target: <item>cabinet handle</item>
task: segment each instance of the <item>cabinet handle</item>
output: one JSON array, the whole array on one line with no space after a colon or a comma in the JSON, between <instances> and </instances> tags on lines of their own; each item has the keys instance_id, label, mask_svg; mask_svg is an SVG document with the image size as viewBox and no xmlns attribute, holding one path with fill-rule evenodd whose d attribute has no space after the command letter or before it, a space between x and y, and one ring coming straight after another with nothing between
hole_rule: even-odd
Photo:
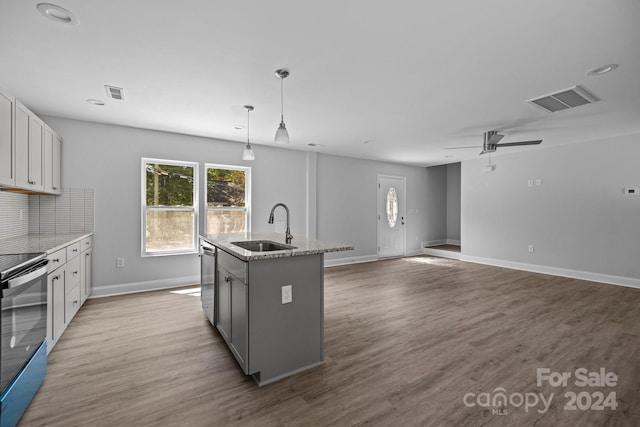
<instances>
[{"instance_id":1,"label":"cabinet handle","mask_svg":"<svg viewBox=\"0 0 640 427\"><path fill-rule=\"evenodd\" d=\"M74 306L78 304L78 300L74 300L73 303Z\"/></svg>"},{"instance_id":2,"label":"cabinet handle","mask_svg":"<svg viewBox=\"0 0 640 427\"><path fill-rule=\"evenodd\" d=\"M61 279L60 278L60 277L61 276L57 275L55 276L54 276L52 280L52 284L57 280Z\"/></svg>"},{"instance_id":3,"label":"cabinet handle","mask_svg":"<svg viewBox=\"0 0 640 427\"><path fill-rule=\"evenodd\" d=\"M34 180L28 180L28 183L32 185L35 185L36 183L36 181Z\"/></svg>"},{"instance_id":4,"label":"cabinet handle","mask_svg":"<svg viewBox=\"0 0 640 427\"><path fill-rule=\"evenodd\" d=\"M75 252L78 252L78 249L76 248L71 251Z\"/></svg>"},{"instance_id":5,"label":"cabinet handle","mask_svg":"<svg viewBox=\"0 0 640 427\"><path fill-rule=\"evenodd\" d=\"M54 259L52 260L54 263L58 263L59 261L59 259Z\"/></svg>"},{"instance_id":6,"label":"cabinet handle","mask_svg":"<svg viewBox=\"0 0 640 427\"><path fill-rule=\"evenodd\" d=\"M228 276L225 276L224 280L226 281L224 282L231 282L232 280L232 278Z\"/></svg>"},{"instance_id":7,"label":"cabinet handle","mask_svg":"<svg viewBox=\"0 0 640 427\"><path fill-rule=\"evenodd\" d=\"M74 271L73 274L76 275L78 274L78 271Z\"/></svg>"}]
</instances>

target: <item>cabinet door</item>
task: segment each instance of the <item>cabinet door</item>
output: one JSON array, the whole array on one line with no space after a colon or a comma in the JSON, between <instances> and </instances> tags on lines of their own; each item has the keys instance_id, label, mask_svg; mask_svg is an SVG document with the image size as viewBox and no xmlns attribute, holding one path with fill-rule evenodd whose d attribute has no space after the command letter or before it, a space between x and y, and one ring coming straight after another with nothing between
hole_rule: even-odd
<instances>
[{"instance_id":1,"label":"cabinet door","mask_svg":"<svg viewBox=\"0 0 640 427\"><path fill-rule=\"evenodd\" d=\"M72 286L70 290L68 289L65 290L66 295L65 298L65 324L68 325L78 311L80 307L80 285L79 283L74 286ZM65 288L69 287L67 283L65 283Z\"/></svg>"},{"instance_id":2,"label":"cabinet door","mask_svg":"<svg viewBox=\"0 0 640 427\"><path fill-rule=\"evenodd\" d=\"M61 140L48 126L44 126L44 146L43 171L44 191L53 194L61 194L60 183L60 158Z\"/></svg>"},{"instance_id":3,"label":"cabinet door","mask_svg":"<svg viewBox=\"0 0 640 427\"><path fill-rule=\"evenodd\" d=\"M0 185L6 185L11 186L15 185L15 165L14 126L14 98L0 92Z\"/></svg>"},{"instance_id":4,"label":"cabinet door","mask_svg":"<svg viewBox=\"0 0 640 427\"><path fill-rule=\"evenodd\" d=\"M60 268L48 276L51 278L52 304L52 316L51 318L52 322L51 337L54 345L62 334L66 327L65 318L65 268Z\"/></svg>"},{"instance_id":5,"label":"cabinet door","mask_svg":"<svg viewBox=\"0 0 640 427\"><path fill-rule=\"evenodd\" d=\"M15 161L16 175L16 186L37 191L43 191L44 187L42 177L42 164L43 137L44 123L18 101L15 102L15 141L16 157Z\"/></svg>"},{"instance_id":6,"label":"cabinet door","mask_svg":"<svg viewBox=\"0 0 640 427\"><path fill-rule=\"evenodd\" d=\"M218 289L217 295L218 295L217 301L218 305L217 310L217 322L216 326L226 341L230 343L231 333L231 288L232 276L227 270L219 266L218 267L217 285Z\"/></svg>"},{"instance_id":7,"label":"cabinet door","mask_svg":"<svg viewBox=\"0 0 640 427\"><path fill-rule=\"evenodd\" d=\"M82 252L81 257L81 265L80 263L81 274L80 281L81 303L82 305L91 294L91 288L92 284L91 277L92 250L89 250Z\"/></svg>"},{"instance_id":8,"label":"cabinet door","mask_svg":"<svg viewBox=\"0 0 640 427\"><path fill-rule=\"evenodd\" d=\"M248 300L247 285L238 279L234 277L231 283L231 345L244 372L248 373L247 359L248 341Z\"/></svg>"}]
</instances>

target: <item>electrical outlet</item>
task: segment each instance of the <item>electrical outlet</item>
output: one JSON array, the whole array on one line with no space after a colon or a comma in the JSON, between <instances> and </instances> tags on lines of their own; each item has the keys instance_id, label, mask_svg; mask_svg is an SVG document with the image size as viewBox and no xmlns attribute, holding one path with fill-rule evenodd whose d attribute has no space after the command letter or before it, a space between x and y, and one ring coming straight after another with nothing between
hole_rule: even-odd
<instances>
[{"instance_id":1,"label":"electrical outlet","mask_svg":"<svg viewBox=\"0 0 640 427\"><path fill-rule=\"evenodd\" d=\"M536 178L535 183L535 185L539 187L540 186L542 186L542 179L540 178Z\"/></svg>"},{"instance_id":2,"label":"electrical outlet","mask_svg":"<svg viewBox=\"0 0 640 427\"><path fill-rule=\"evenodd\" d=\"M534 245L530 244L529 246L528 244L528 252L533 253L534 253Z\"/></svg>"},{"instance_id":3,"label":"electrical outlet","mask_svg":"<svg viewBox=\"0 0 640 427\"><path fill-rule=\"evenodd\" d=\"M282 304L292 303L292 285L288 285L286 286L282 286L281 291L282 300Z\"/></svg>"},{"instance_id":4,"label":"electrical outlet","mask_svg":"<svg viewBox=\"0 0 640 427\"><path fill-rule=\"evenodd\" d=\"M121 257L117 258L116 259L116 267L119 268L124 268L125 266L125 259Z\"/></svg>"},{"instance_id":5,"label":"electrical outlet","mask_svg":"<svg viewBox=\"0 0 640 427\"><path fill-rule=\"evenodd\" d=\"M528 187L533 187L534 185L534 180L532 179L528 179L527 184Z\"/></svg>"}]
</instances>

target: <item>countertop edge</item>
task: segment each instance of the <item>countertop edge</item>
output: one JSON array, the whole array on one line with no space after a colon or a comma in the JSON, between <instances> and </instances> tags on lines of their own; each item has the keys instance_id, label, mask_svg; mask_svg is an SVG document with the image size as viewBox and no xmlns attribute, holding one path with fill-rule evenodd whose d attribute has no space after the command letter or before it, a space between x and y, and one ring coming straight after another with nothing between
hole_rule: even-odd
<instances>
[{"instance_id":1,"label":"countertop edge","mask_svg":"<svg viewBox=\"0 0 640 427\"><path fill-rule=\"evenodd\" d=\"M281 243L285 243L283 238L273 234L260 233L255 236L244 234L218 235L219 236L199 235L200 238L220 249L244 261L264 260L281 258L322 254L332 252L354 250L354 246L340 243L298 238L298 240L294 239L290 244L294 246L298 245L297 249L290 249L278 251L260 252L249 251L236 246L228 241L220 241L220 239L229 240L272 240ZM308 246L313 244L318 245L322 245L322 247L309 248Z\"/></svg>"},{"instance_id":2,"label":"countertop edge","mask_svg":"<svg viewBox=\"0 0 640 427\"><path fill-rule=\"evenodd\" d=\"M7 238L0 240L0 253L4 254L15 253L41 252L49 255L57 251L88 237L93 236L94 232L79 232L77 233L41 233L43 234L34 233Z\"/></svg>"}]
</instances>

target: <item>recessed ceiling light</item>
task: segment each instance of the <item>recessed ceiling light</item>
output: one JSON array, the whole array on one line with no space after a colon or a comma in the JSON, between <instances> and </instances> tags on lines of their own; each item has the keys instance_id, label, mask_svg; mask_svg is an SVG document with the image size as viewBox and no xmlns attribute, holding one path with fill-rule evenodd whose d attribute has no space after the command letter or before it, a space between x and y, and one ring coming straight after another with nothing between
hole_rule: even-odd
<instances>
[{"instance_id":1,"label":"recessed ceiling light","mask_svg":"<svg viewBox=\"0 0 640 427\"><path fill-rule=\"evenodd\" d=\"M56 22L64 24L73 25L78 25L79 21L77 17L71 12L59 6L53 4L45 3L41 3L37 5L38 11L44 16L49 19Z\"/></svg>"},{"instance_id":2,"label":"recessed ceiling light","mask_svg":"<svg viewBox=\"0 0 640 427\"><path fill-rule=\"evenodd\" d=\"M308 143L307 145L311 147L324 147L324 145L323 144L313 143Z\"/></svg>"},{"instance_id":3,"label":"recessed ceiling light","mask_svg":"<svg viewBox=\"0 0 640 427\"><path fill-rule=\"evenodd\" d=\"M620 65L616 64L609 64L604 66L603 66L592 69L586 72L585 74L589 76L595 76L604 74L614 70Z\"/></svg>"},{"instance_id":4,"label":"recessed ceiling light","mask_svg":"<svg viewBox=\"0 0 640 427\"><path fill-rule=\"evenodd\" d=\"M445 155L444 158L449 158L453 157L453 155Z\"/></svg>"},{"instance_id":5,"label":"recessed ceiling light","mask_svg":"<svg viewBox=\"0 0 640 427\"><path fill-rule=\"evenodd\" d=\"M241 130L245 129L245 126L239 125L235 125L234 128L236 130Z\"/></svg>"},{"instance_id":6,"label":"recessed ceiling light","mask_svg":"<svg viewBox=\"0 0 640 427\"><path fill-rule=\"evenodd\" d=\"M91 104L97 106L103 106L106 104L102 101L97 99L87 99L86 101Z\"/></svg>"}]
</instances>

